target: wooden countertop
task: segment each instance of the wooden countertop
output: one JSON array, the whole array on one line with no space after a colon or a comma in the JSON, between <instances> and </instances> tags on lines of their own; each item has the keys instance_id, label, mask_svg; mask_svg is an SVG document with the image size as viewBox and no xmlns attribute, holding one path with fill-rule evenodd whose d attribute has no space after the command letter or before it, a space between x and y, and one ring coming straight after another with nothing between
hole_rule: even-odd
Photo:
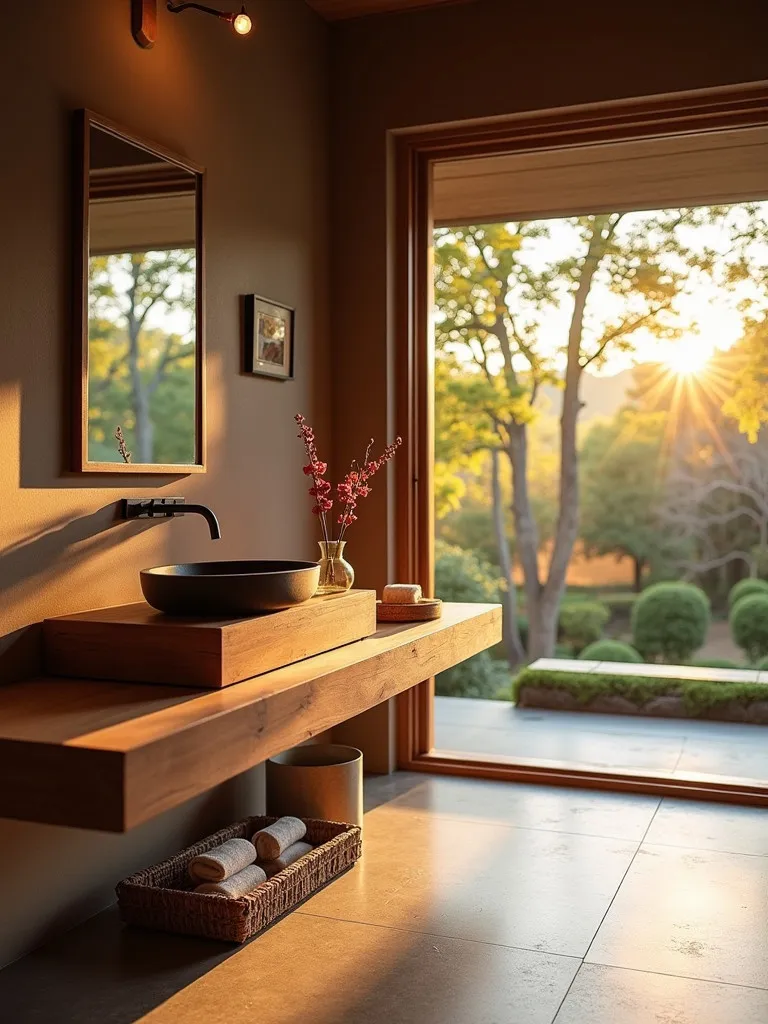
<instances>
[{"instance_id":1,"label":"wooden countertop","mask_svg":"<svg viewBox=\"0 0 768 1024\"><path fill-rule=\"evenodd\" d=\"M442 618L433 622L382 625L371 637L219 690L207 691L131 683L44 677L0 687L0 816L31 821L123 832L300 742L350 718L489 647L501 640L501 609L499 605L445 604Z\"/></svg>"}]
</instances>

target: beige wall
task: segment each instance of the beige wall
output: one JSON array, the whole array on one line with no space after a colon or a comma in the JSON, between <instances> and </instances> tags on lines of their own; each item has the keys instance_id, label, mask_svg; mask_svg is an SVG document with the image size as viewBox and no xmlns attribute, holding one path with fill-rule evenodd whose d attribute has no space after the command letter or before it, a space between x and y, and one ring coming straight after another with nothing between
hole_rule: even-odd
<instances>
[{"instance_id":1,"label":"beige wall","mask_svg":"<svg viewBox=\"0 0 768 1024\"><path fill-rule=\"evenodd\" d=\"M4 19L0 41L0 88L3 113L0 185L3 212L0 247L0 611L0 649L12 647L10 635L47 615L138 599L138 569L163 562L216 557L311 556L315 545L292 415L302 409L327 435L330 409L323 383L327 336L327 26L300 1L249 0L258 31L243 41L213 19L191 12L175 18L159 3L159 37L154 50L141 50L131 38L129 0L38 0L16 6ZM85 105L207 166L205 225L207 299L209 473L169 479L67 477L61 470L65 360L73 342L69 330L70 111ZM0 821L0 964L16 956L47 934L105 905L122 875L261 805L260 773L256 770L122 837ZM240 377L237 294L254 290L297 307L297 380L291 384ZM110 525L113 503L122 496L165 493L211 504L220 519L224 539L212 546L203 520L195 518L137 528L137 524ZM8 657L0 663L0 679L12 675Z\"/></svg>"},{"instance_id":2,"label":"beige wall","mask_svg":"<svg viewBox=\"0 0 768 1024\"><path fill-rule=\"evenodd\" d=\"M763 0L732 0L727 4L680 0L652 9L602 0L578 4L563 0L527 5L508 0L479 0L475 3L340 23L333 32L332 67L333 144L332 149L332 331L337 388L347 399L336 404L334 426L337 456L348 459L361 438L391 434L395 430L387 395L387 377L393 372L388 239L391 228L387 211L389 133L396 129L555 107L768 79L768 7ZM385 543L387 524L384 502L367 509L349 536L348 553L363 586L382 586L391 571L392 548ZM382 752L389 748L387 733L391 721L384 707L365 715L357 738Z\"/></svg>"}]
</instances>

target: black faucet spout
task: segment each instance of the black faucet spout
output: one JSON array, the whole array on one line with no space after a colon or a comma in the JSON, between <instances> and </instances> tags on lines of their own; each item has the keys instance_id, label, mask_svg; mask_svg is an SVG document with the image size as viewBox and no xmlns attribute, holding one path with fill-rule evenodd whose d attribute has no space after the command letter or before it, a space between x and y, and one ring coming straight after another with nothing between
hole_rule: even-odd
<instances>
[{"instance_id":1,"label":"black faucet spout","mask_svg":"<svg viewBox=\"0 0 768 1024\"><path fill-rule=\"evenodd\" d=\"M169 518L185 514L198 514L205 518L209 528L211 539L216 540L221 538L221 530L216 516L210 508L201 504L187 504L184 498L174 497L123 499L122 506L122 518L126 519L151 518Z\"/></svg>"},{"instance_id":2,"label":"black faucet spout","mask_svg":"<svg viewBox=\"0 0 768 1024\"><path fill-rule=\"evenodd\" d=\"M213 541L221 538L221 532L218 520L213 511L207 506L200 504L185 504L173 513L176 514L198 514L205 518L210 530L210 536Z\"/></svg>"}]
</instances>

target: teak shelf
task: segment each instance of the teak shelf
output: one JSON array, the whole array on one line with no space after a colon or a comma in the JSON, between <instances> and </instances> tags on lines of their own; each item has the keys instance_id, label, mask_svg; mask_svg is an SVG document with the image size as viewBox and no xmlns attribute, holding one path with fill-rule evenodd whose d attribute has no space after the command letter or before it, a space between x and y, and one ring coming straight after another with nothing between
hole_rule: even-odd
<instances>
[{"instance_id":1,"label":"teak shelf","mask_svg":"<svg viewBox=\"0 0 768 1024\"><path fill-rule=\"evenodd\" d=\"M287 610L245 618L222 620L165 616L144 602L46 619L43 624L44 669L51 674L80 678L180 685L218 689L302 660L372 635L376 630L376 592L355 589L343 594L319 596Z\"/></svg>"},{"instance_id":2,"label":"teak shelf","mask_svg":"<svg viewBox=\"0 0 768 1024\"><path fill-rule=\"evenodd\" d=\"M501 638L501 608L497 605L445 604L442 619L416 624L384 624L369 638L218 690L204 691L168 686L44 677L0 687L0 816L29 821L121 832L136 826L280 752L358 714L497 643Z\"/></svg>"}]
</instances>

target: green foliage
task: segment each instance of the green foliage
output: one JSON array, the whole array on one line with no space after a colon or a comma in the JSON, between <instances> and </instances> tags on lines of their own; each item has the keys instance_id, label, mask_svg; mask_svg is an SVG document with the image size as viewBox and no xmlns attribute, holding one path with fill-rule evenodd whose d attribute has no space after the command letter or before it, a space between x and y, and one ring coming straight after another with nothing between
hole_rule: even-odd
<instances>
[{"instance_id":1,"label":"green foliage","mask_svg":"<svg viewBox=\"0 0 768 1024\"><path fill-rule=\"evenodd\" d=\"M586 646L578 656L581 660L642 663L643 659L637 651L630 645L621 641L610 639L602 639Z\"/></svg>"},{"instance_id":2,"label":"green foliage","mask_svg":"<svg viewBox=\"0 0 768 1024\"><path fill-rule=\"evenodd\" d=\"M499 553L492 520L492 511L490 506L464 500L459 508L448 513L437 525L437 532L439 539L447 544L473 553L499 573ZM513 539L511 529L508 533L508 541L513 547Z\"/></svg>"},{"instance_id":3,"label":"green foliage","mask_svg":"<svg viewBox=\"0 0 768 1024\"><path fill-rule=\"evenodd\" d=\"M610 613L606 606L600 602L579 600L563 604L560 610L559 623L562 638L577 654L588 645L596 641L601 637L603 628L610 617Z\"/></svg>"},{"instance_id":4,"label":"green foliage","mask_svg":"<svg viewBox=\"0 0 768 1024\"><path fill-rule=\"evenodd\" d=\"M764 313L756 319L752 319L745 340L744 349L745 359L735 376L733 391L723 404L723 413L737 421L739 431L747 436L751 444L757 443L760 428L768 422L768 317Z\"/></svg>"},{"instance_id":5,"label":"green foliage","mask_svg":"<svg viewBox=\"0 0 768 1024\"><path fill-rule=\"evenodd\" d=\"M489 564L470 552L438 541L436 545L435 578L435 593L437 597L450 601L473 603L497 603L499 599L502 582Z\"/></svg>"},{"instance_id":6,"label":"green foliage","mask_svg":"<svg viewBox=\"0 0 768 1024\"><path fill-rule=\"evenodd\" d=\"M768 656L760 658L753 667L759 670L768 671Z\"/></svg>"},{"instance_id":7,"label":"green foliage","mask_svg":"<svg viewBox=\"0 0 768 1024\"><path fill-rule=\"evenodd\" d=\"M768 583L764 580L756 578L745 578L737 582L730 590L728 594L728 607L731 611L736 603L744 597L756 594L768 594Z\"/></svg>"},{"instance_id":8,"label":"green foliage","mask_svg":"<svg viewBox=\"0 0 768 1024\"><path fill-rule=\"evenodd\" d=\"M598 599L608 608L610 615L607 630L612 631L619 631L624 632L629 623L632 609L637 600L639 595L634 592L618 591L614 593L601 592Z\"/></svg>"},{"instance_id":9,"label":"green foliage","mask_svg":"<svg viewBox=\"0 0 768 1024\"><path fill-rule=\"evenodd\" d=\"M527 668L517 675L512 686L512 699L519 703L522 689L527 686L570 693L583 706L595 698L608 695L624 697L641 708L656 696L682 696L686 712L692 717L697 717L735 700L747 703L766 700L765 686L761 684L680 680L638 676L624 676L619 673L609 674L579 673Z\"/></svg>"},{"instance_id":10,"label":"green foliage","mask_svg":"<svg viewBox=\"0 0 768 1024\"><path fill-rule=\"evenodd\" d=\"M502 662L494 659L485 651L438 675L435 681L435 693L440 696L493 699L497 698L502 690L509 687L510 681L509 668Z\"/></svg>"},{"instance_id":11,"label":"green foliage","mask_svg":"<svg viewBox=\"0 0 768 1024\"><path fill-rule=\"evenodd\" d=\"M588 432L581 454L581 494L580 533L587 557L615 554L618 558L627 557L634 561L638 587L645 566L653 568L683 553L681 544L672 545L660 519L665 495L664 484L665 471L664 444L666 415L624 408L609 421L596 423Z\"/></svg>"},{"instance_id":12,"label":"green foliage","mask_svg":"<svg viewBox=\"0 0 768 1024\"><path fill-rule=\"evenodd\" d=\"M768 594L760 593L753 593L739 599L731 609L729 620L732 636L735 643L744 650L749 660L754 662L768 654Z\"/></svg>"},{"instance_id":13,"label":"green foliage","mask_svg":"<svg viewBox=\"0 0 768 1024\"><path fill-rule=\"evenodd\" d=\"M607 606L612 613L629 613L636 602L639 595L633 592L616 591L618 592L601 592L599 596L600 601Z\"/></svg>"},{"instance_id":14,"label":"green foliage","mask_svg":"<svg viewBox=\"0 0 768 1024\"><path fill-rule=\"evenodd\" d=\"M670 582L654 584L642 593L633 607L631 620L634 646L646 660L661 660L669 662L688 662L695 651L705 642L710 623L710 609L708 597L701 589L691 584Z\"/></svg>"}]
</instances>

